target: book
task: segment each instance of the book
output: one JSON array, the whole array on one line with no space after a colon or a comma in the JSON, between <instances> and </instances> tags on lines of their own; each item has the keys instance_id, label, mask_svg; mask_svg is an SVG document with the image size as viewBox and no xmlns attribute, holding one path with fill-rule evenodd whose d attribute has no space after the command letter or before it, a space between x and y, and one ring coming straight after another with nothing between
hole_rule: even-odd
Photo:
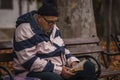
<instances>
[{"instance_id":1,"label":"book","mask_svg":"<svg viewBox=\"0 0 120 80\"><path fill-rule=\"evenodd\" d=\"M74 68L71 69L71 72L77 72L83 70L84 70L84 63L87 61L85 60L84 60L80 62L76 65L72 67Z\"/></svg>"}]
</instances>

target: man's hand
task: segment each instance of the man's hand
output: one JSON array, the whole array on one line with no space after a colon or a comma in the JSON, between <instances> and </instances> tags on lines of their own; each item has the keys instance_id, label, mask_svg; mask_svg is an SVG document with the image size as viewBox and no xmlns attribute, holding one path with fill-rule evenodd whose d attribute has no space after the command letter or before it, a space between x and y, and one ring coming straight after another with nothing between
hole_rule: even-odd
<instances>
[{"instance_id":1,"label":"man's hand","mask_svg":"<svg viewBox=\"0 0 120 80\"><path fill-rule=\"evenodd\" d=\"M67 79L74 75L76 74L71 72L70 73L71 68L64 66L63 66L61 75L62 77Z\"/></svg>"}]
</instances>

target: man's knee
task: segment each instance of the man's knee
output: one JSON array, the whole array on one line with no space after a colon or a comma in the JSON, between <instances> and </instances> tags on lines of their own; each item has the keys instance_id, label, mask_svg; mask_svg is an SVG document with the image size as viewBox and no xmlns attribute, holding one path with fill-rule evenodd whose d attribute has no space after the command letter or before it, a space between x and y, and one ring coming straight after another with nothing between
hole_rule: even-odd
<instances>
[{"instance_id":1,"label":"man's knee","mask_svg":"<svg viewBox=\"0 0 120 80\"><path fill-rule=\"evenodd\" d=\"M84 70L82 71L82 75L81 76L83 80L96 80L95 77L96 79L96 75L95 71L96 69L95 68L95 64L94 63L90 61L86 61L84 65Z\"/></svg>"},{"instance_id":2,"label":"man's knee","mask_svg":"<svg viewBox=\"0 0 120 80\"><path fill-rule=\"evenodd\" d=\"M86 73L88 73L93 74L91 73L95 74L95 64L94 63L90 61L86 61L84 65L84 69Z\"/></svg>"}]
</instances>

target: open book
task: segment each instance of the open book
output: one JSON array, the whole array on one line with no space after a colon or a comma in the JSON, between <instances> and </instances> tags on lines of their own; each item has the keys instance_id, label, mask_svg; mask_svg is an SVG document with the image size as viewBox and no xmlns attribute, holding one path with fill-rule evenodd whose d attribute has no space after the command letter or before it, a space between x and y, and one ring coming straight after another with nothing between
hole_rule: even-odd
<instances>
[{"instance_id":1,"label":"open book","mask_svg":"<svg viewBox=\"0 0 120 80\"><path fill-rule=\"evenodd\" d=\"M71 72L75 72L79 71L84 70L84 63L87 61L85 60L82 61L76 65L71 69Z\"/></svg>"}]
</instances>

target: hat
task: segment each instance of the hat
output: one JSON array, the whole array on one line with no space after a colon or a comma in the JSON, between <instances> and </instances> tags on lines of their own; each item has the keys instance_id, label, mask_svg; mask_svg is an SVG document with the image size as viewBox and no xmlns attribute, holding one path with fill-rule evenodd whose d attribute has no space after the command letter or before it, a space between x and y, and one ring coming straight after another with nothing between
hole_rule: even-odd
<instances>
[{"instance_id":1,"label":"hat","mask_svg":"<svg viewBox=\"0 0 120 80\"><path fill-rule=\"evenodd\" d=\"M43 4L38 10L38 14L44 16L58 16L58 12L56 6L55 6L52 4Z\"/></svg>"},{"instance_id":2,"label":"hat","mask_svg":"<svg viewBox=\"0 0 120 80\"><path fill-rule=\"evenodd\" d=\"M43 5L52 5L56 7L57 7L57 0L42 0Z\"/></svg>"}]
</instances>

